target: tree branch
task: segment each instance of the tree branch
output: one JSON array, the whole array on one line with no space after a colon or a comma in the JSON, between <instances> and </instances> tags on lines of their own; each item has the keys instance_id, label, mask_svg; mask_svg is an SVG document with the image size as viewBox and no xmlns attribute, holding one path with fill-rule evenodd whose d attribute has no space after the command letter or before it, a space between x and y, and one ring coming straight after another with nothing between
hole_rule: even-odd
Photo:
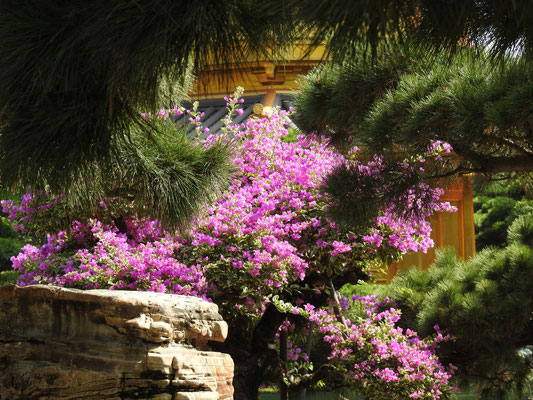
<instances>
[{"instance_id":1,"label":"tree branch","mask_svg":"<svg viewBox=\"0 0 533 400\"><path fill-rule=\"evenodd\" d=\"M431 179L438 179L445 178L456 175L461 174L465 174L479 172L479 170L477 169L465 167L464 165L463 165L458 166L458 167L444 173L435 175L431 175L426 178Z\"/></svg>"},{"instance_id":2,"label":"tree branch","mask_svg":"<svg viewBox=\"0 0 533 400\"><path fill-rule=\"evenodd\" d=\"M466 160L471 162L474 166L471 172L486 173L491 174L501 172L528 172L533 171L533 156L528 155L518 156L487 156L460 146L452 145L457 154Z\"/></svg>"},{"instance_id":3,"label":"tree branch","mask_svg":"<svg viewBox=\"0 0 533 400\"><path fill-rule=\"evenodd\" d=\"M325 364L320 367L313 373L303 375L293 379L290 385L291 390L295 390L305 388L307 388L321 380L336 378L342 378L338 370L335 366L329 364Z\"/></svg>"},{"instance_id":4,"label":"tree branch","mask_svg":"<svg viewBox=\"0 0 533 400\"><path fill-rule=\"evenodd\" d=\"M533 171L533 156L513 156L511 157L487 157L482 160L482 165L479 166L477 172L487 173L508 172L528 172Z\"/></svg>"}]
</instances>

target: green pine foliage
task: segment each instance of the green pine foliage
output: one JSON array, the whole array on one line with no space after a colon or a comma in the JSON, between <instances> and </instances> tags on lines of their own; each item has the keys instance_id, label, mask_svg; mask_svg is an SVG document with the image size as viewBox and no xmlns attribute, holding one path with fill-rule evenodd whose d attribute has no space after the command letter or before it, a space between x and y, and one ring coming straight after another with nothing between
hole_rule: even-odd
<instances>
[{"instance_id":1,"label":"green pine foliage","mask_svg":"<svg viewBox=\"0 0 533 400\"><path fill-rule=\"evenodd\" d=\"M20 253L20 250L24 244L20 241L14 238L5 238L3 236L0 240L0 271L11 271L12 267L11 257L15 256Z\"/></svg>"},{"instance_id":2,"label":"green pine foliage","mask_svg":"<svg viewBox=\"0 0 533 400\"><path fill-rule=\"evenodd\" d=\"M46 220L39 221L39 232L43 234L69 225L74 220L98 217L101 213L100 200L118 198L139 216L157 217L165 228L184 228L196 211L211 201L227 186L233 167L230 158L232 143L218 140L207 146L187 135L188 126L181 126L168 119L155 118L150 121L159 132L152 137L147 137L142 127L132 130L128 143L120 140L112 144L113 152L110 156L110 162L94 162L88 165L83 172L75 176L63 209L51 208ZM120 220L122 211L118 209L115 217Z\"/></svg>"},{"instance_id":3,"label":"green pine foliage","mask_svg":"<svg viewBox=\"0 0 533 400\"><path fill-rule=\"evenodd\" d=\"M533 14L530 1L496 0L451 0L445 1L423 0L404 0L400 1L380 0L339 0L331 1L303 0L263 0L259 11L267 16L276 15L286 19L284 23L307 34L316 45L326 40L333 57L340 59L353 56L353 48L362 41L367 44L369 50L374 50L382 40L392 45L410 40L429 43L432 51L446 50L451 53L464 44L479 45L490 43L493 56L503 55L510 51L521 51L529 55L533 47Z\"/></svg>"},{"instance_id":4,"label":"green pine foliage","mask_svg":"<svg viewBox=\"0 0 533 400\"><path fill-rule=\"evenodd\" d=\"M208 191L216 175L224 175L224 170L208 172L205 168L215 168L221 156L212 151L202 155L181 142L183 149L174 158L178 165L166 170L169 152L161 159L152 152L136 152L131 141L139 141L139 134L151 139L161 134L157 127L140 118L140 113L171 106L188 91L187 77L190 70L198 70L208 62L227 65L232 62L242 60L269 45L278 49L280 29L273 35L266 20L251 11L252 4L241 0L217 1L90 1L74 0L68 2L53 0L24 2L0 1L0 110L2 122L0 128L0 182L9 188L31 186L53 192L70 192L71 198L87 191L99 192L97 167L103 170L127 169L126 178L129 185L130 179L145 180L138 190L149 190L140 197L147 200L145 207L163 205L159 211L177 211L180 218L196 204L199 186L205 184L202 191ZM135 160L142 164L138 167L130 164ZM116 185L117 181L107 181L106 185ZM156 139L153 149L161 147ZM139 174L151 171L142 179ZM142 139L144 147L149 139ZM84 202L83 194L77 201Z\"/></svg>"},{"instance_id":5,"label":"green pine foliage","mask_svg":"<svg viewBox=\"0 0 533 400\"><path fill-rule=\"evenodd\" d=\"M529 199L533 199L533 174L515 175L509 175L496 176L499 179L493 180L486 180L475 177L472 182L474 195L482 195L492 197L502 196L512 198L516 200Z\"/></svg>"},{"instance_id":6,"label":"green pine foliage","mask_svg":"<svg viewBox=\"0 0 533 400\"><path fill-rule=\"evenodd\" d=\"M0 238L6 238L10 239L17 238L18 234L16 233L11 225L6 218L2 217L0 217Z\"/></svg>"},{"instance_id":7,"label":"green pine foliage","mask_svg":"<svg viewBox=\"0 0 533 400\"><path fill-rule=\"evenodd\" d=\"M519 215L533 214L533 201L525 199L521 200L516 200L512 198L500 196L491 198L486 196L476 196L474 199L474 206L476 210L474 216L476 236L476 248L480 250L489 246L504 247L507 243L507 229Z\"/></svg>"},{"instance_id":8,"label":"green pine foliage","mask_svg":"<svg viewBox=\"0 0 533 400\"><path fill-rule=\"evenodd\" d=\"M379 214L379 210L392 202L395 206L395 213L399 216L415 216L402 195L409 189L414 187L420 180L420 175L415 173L407 174L402 166L392 163L385 166L380 173L383 179L377 180L374 176L358 174L354 169L344 166L337 167L326 179L324 183L325 190L330 196L330 203L328 209L329 216L340 224L351 228L366 229ZM432 200L426 197L419 196L418 202L422 203ZM361 192L356 189L362 187L367 189ZM415 189L415 195L419 194Z\"/></svg>"},{"instance_id":9,"label":"green pine foliage","mask_svg":"<svg viewBox=\"0 0 533 400\"><path fill-rule=\"evenodd\" d=\"M479 179L474 179L473 183L474 195L474 215L476 238L476 246L478 250L490 246L503 247L507 245L507 229L519 215L533 214L533 201L531 198L531 177L529 173L524 175L504 177L500 180L492 181L486 181Z\"/></svg>"},{"instance_id":10,"label":"green pine foliage","mask_svg":"<svg viewBox=\"0 0 533 400\"><path fill-rule=\"evenodd\" d=\"M402 151L406 154L420 154L434 141L449 142L462 161L450 163L440 174L476 172L491 175L502 171L522 173L533 170L533 151L530 128L533 111L533 64L521 57L508 57L503 59L500 65L495 65L489 54L468 49L458 50L451 58L441 54L424 57L424 47L408 47L390 50L385 47L378 47L376 57L370 60L360 54L338 66L324 66L307 76L302 83L302 90L296 97L296 120L304 130L312 130L332 136L335 143L363 145L370 154L397 154Z\"/></svg>"},{"instance_id":11,"label":"green pine foliage","mask_svg":"<svg viewBox=\"0 0 533 400\"><path fill-rule=\"evenodd\" d=\"M16 256L19 252L24 243L18 240L18 235L13 229L10 223L6 219L2 217L0 220L0 272L5 271L10 271L13 263L9 260L12 256Z\"/></svg>"},{"instance_id":12,"label":"green pine foliage","mask_svg":"<svg viewBox=\"0 0 533 400\"><path fill-rule=\"evenodd\" d=\"M353 133L354 128L364 116L373 103L388 91L395 88L401 74L411 68L411 60L422 60L420 51L412 48L397 48L394 53L385 47L379 47L380 57L373 61L364 57L357 58L358 62L353 63L347 62L339 65L335 64L324 64L316 68L299 81L301 90L297 93L294 100L297 112L291 117L304 132L316 131L322 134L329 134L337 146L341 147L350 144L349 139ZM365 51L359 46L360 52ZM384 57L385 52L388 56Z\"/></svg>"},{"instance_id":13,"label":"green pine foliage","mask_svg":"<svg viewBox=\"0 0 533 400\"><path fill-rule=\"evenodd\" d=\"M148 215L159 218L164 226L171 227L183 226L193 213L223 190L228 183L233 167L229 159L231 144L220 141L206 148L188 137L184 129L167 120L162 123L167 127L154 138L148 138L141 133L131 136L131 144L119 147L116 156L116 167L103 172L99 177L104 194L117 193L124 197L132 199L139 215ZM89 209L88 204L97 204L90 194L85 210ZM109 188L109 182L114 182L117 186Z\"/></svg>"},{"instance_id":14,"label":"green pine foliage","mask_svg":"<svg viewBox=\"0 0 533 400\"><path fill-rule=\"evenodd\" d=\"M455 341L442 344L439 353L441 359L451 362L459 368L458 375L463 385L475 385L482 399L511 399L526 388L531 375L533 364L531 353L533 346L533 292L530 285L533 280L533 214L519 216L508 230L508 245L501 249L492 247L484 250L468 261L457 259L453 251L440 252L434 265L425 271L411 269L395 278L389 286L383 288L383 293L396 299L397 303L403 314L401 322L404 326L416 330L422 335L433 335L435 325L448 329Z\"/></svg>"}]
</instances>

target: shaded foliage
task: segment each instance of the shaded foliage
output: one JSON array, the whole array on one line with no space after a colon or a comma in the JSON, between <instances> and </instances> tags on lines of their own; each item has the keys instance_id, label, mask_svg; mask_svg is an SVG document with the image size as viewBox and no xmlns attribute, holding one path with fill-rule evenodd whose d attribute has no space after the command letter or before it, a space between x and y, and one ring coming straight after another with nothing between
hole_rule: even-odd
<instances>
[{"instance_id":1,"label":"shaded foliage","mask_svg":"<svg viewBox=\"0 0 533 400\"><path fill-rule=\"evenodd\" d=\"M525 199L518 201L508 197L504 197L500 196L492 198L485 196L476 196L474 199L474 206L476 209L474 216L476 233L476 246L478 250L491 246L504 247L507 243L507 229L519 215L533 214L533 201Z\"/></svg>"},{"instance_id":2,"label":"shaded foliage","mask_svg":"<svg viewBox=\"0 0 533 400\"><path fill-rule=\"evenodd\" d=\"M0 271L0 285L2 285L10 283L16 283L17 280L19 276L19 272L12 270L8 271Z\"/></svg>"},{"instance_id":3,"label":"shaded foliage","mask_svg":"<svg viewBox=\"0 0 533 400\"><path fill-rule=\"evenodd\" d=\"M446 50L450 53L465 44L480 45L490 43L492 54L498 56L510 51L522 51L529 55L533 46L533 14L530 1L494 0L453 0L449 1L415 0L394 1L390 0L342 0L326 1L304 0L267 0L262 2L261 12L267 16L281 16L283 25L305 32L304 37L311 37L313 43L318 44L326 40L333 57L340 59L353 56L353 47L362 42L366 44L370 54L375 54L375 49L381 41L385 41L390 45L405 43L406 40L429 43L432 51Z\"/></svg>"},{"instance_id":4,"label":"shaded foliage","mask_svg":"<svg viewBox=\"0 0 533 400\"><path fill-rule=\"evenodd\" d=\"M0 238L0 271L10 271L12 268L11 256L12 257L16 256L20 251L23 245L22 241L12 238Z\"/></svg>"},{"instance_id":5,"label":"shaded foliage","mask_svg":"<svg viewBox=\"0 0 533 400\"><path fill-rule=\"evenodd\" d=\"M476 238L476 246L478 250L482 249L488 246L504 247L507 243L507 229L519 215L533 214L533 202L531 199L531 173L519 176L510 176L505 179L488 182L480 179L474 179L473 183L474 195L474 215Z\"/></svg>"},{"instance_id":6,"label":"shaded foliage","mask_svg":"<svg viewBox=\"0 0 533 400\"><path fill-rule=\"evenodd\" d=\"M12 269L11 257L16 256L20 251L23 245L19 238L18 234L16 233L11 225L5 218L0 218L0 271L7 271Z\"/></svg>"},{"instance_id":7,"label":"shaded foliage","mask_svg":"<svg viewBox=\"0 0 533 400\"><path fill-rule=\"evenodd\" d=\"M384 164L381 157L374 157L369 163L374 169L373 173L367 175L361 174L361 165L356 163L356 167L348 165L341 165L332 171L324 183L324 190L330 195L331 199L327 210L332 219L349 227L356 227L365 230L382 208L394 204L390 211L394 216L414 219L420 216L427 209L426 205L435 200L426 194L428 186L420 183L420 174L413 168L407 168L400 163L390 163ZM416 207L408 196L412 199L416 198ZM406 195L407 190L410 196Z\"/></svg>"},{"instance_id":8,"label":"shaded foliage","mask_svg":"<svg viewBox=\"0 0 533 400\"><path fill-rule=\"evenodd\" d=\"M115 168L129 168L128 177L146 172L146 183L153 177L166 182L159 187L165 199L151 194L152 185L139 186L147 205L157 207L163 199L164 206L156 211L168 216L179 209L180 217L190 211L189 205L196 205L197 188L208 191L213 181L197 175L200 169L204 177L222 175L224 171L216 171L218 154L211 163L208 158L191 152L184 143L179 165L166 170L164 163L159 165L156 178L150 164L161 162L152 152L136 153L135 148L142 135L147 137L159 135L159 128L141 118L139 113L170 105L183 98L189 88L187 74L190 69L198 69L207 62L226 63L241 60L256 50L277 41L277 36L270 35L266 20L259 24L245 1L154 1L148 2L110 1L33 1L22 3L8 0L0 2L0 97L2 121L0 133L0 181L10 187L30 184L56 193L72 190L71 196L100 191L99 186L93 187L97 169L109 170L115 179ZM131 163L134 159L139 164L133 172ZM185 189L179 195L172 185ZM117 184L113 179L105 184ZM154 148L160 147L156 140Z\"/></svg>"},{"instance_id":9,"label":"shaded foliage","mask_svg":"<svg viewBox=\"0 0 533 400\"><path fill-rule=\"evenodd\" d=\"M227 186L233 167L229 158L231 143L214 142L212 146L205 147L194 139L187 136L187 127L178 126L169 119L158 119L151 122L159 132L151 138L146 136L141 128L132 130L128 143L118 139L112 144L113 152L110 156L110 165L106 162L92 162L91 167L77 177L69 191L60 214L50 216L48 226L42 226L48 232L56 227L68 225L74 218L87 218L91 216L98 216L101 212L100 199L105 198L121 198L131 202L132 211L141 216L151 215L159 218L165 227L184 226L190 218L202 205L211 200ZM120 211L114 217L121 218Z\"/></svg>"},{"instance_id":10,"label":"shaded foliage","mask_svg":"<svg viewBox=\"0 0 533 400\"><path fill-rule=\"evenodd\" d=\"M500 196L507 197L517 200L528 199L533 199L533 174L529 173L530 174L517 175L509 174L511 175L502 174L494 180L479 179L479 177L475 177L472 181L474 195L482 195L490 197L496 197Z\"/></svg>"}]
</instances>

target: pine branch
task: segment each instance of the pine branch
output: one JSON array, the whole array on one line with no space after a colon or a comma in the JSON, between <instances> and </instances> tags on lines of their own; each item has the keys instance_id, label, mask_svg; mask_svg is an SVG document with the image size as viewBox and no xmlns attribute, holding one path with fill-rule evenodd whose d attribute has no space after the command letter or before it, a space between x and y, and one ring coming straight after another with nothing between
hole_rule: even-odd
<instances>
[{"instance_id":1,"label":"pine branch","mask_svg":"<svg viewBox=\"0 0 533 400\"><path fill-rule=\"evenodd\" d=\"M469 148L454 146L454 149L458 155L471 162L473 166L470 172L493 174L501 172L528 172L533 171L533 156L528 155L504 156L489 156L475 152Z\"/></svg>"},{"instance_id":2,"label":"pine branch","mask_svg":"<svg viewBox=\"0 0 533 400\"><path fill-rule=\"evenodd\" d=\"M389 56L379 47L377 59L369 63L360 55L339 66L323 67L304 80L301 93L296 96L296 121L302 129L324 133L333 138L333 143L341 148L360 144L368 154L392 154L400 149L405 153L420 154L435 140L449 142L470 167L457 169L456 173L473 172L486 173L532 171L533 140L531 136L530 117L533 107L530 94L533 87L533 64L527 59L518 57L503 59L499 67L495 68L491 56L486 53L475 54L471 49L464 49L449 57L438 55L429 59L419 55L420 48L402 50ZM435 175L449 176L449 169ZM347 107L339 104L348 98ZM328 100L337 97L340 102Z\"/></svg>"},{"instance_id":3,"label":"pine branch","mask_svg":"<svg viewBox=\"0 0 533 400\"><path fill-rule=\"evenodd\" d=\"M0 180L5 185L45 184L57 191L67 191L80 175L91 180L90 171L94 163L110 163L111 149L117 140L127 140L137 126L144 126L144 132L148 137L158 135L157 130L140 119L139 113L170 106L181 99L188 85L187 78L190 70L197 71L210 62L228 66L232 63L257 58L266 53L269 45L278 45L289 37L280 35L281 28L274 34L270 20L251 12L253 4L240 0L214 1L114 1L29 1L22 3L7 0L0 3L0 98L2 121L0 133Z\"/></svg>"},{"instance_id":4,"label":"pine branch","mask_svg":"<svg viewBox=\"0 0 533 400\"><path fill-rule=\"evenodd\" d=\"M440 174L432 174L427 176L426 179L430 180L434 180L451 177L455 176L480 172L478 169L467 167L461 164L457 167L448 171L444 172Z\"/></svg>"},{"instance_id":5,"label":"pine branch","mask_svg":"<svg viewBox=\"0 0 533 400\"><path fill-rule=\"evenodd\" d=\"M533 33L530 28L533 23L533 15L530 10L530 2L486 0L453 0L444 2L412 0L399 1L383 0L378 1L356 0L319 1L313 0L266 0L261 3L258 11L283 16L292 16L282 23L285 26L305 32L311 39L311 44L318 45L326 41L332 57L337 60L352 58L355 45L362 42L366 45L365 55L370 57L375 55L376 48L383 42L391 47L408 42L425 43L431 45L427 55L444 50L449 56L465 45L482 47L490 43L491 56L496 62L512 51L530 55L533 45Z\"/></svg>"}]
</instances>

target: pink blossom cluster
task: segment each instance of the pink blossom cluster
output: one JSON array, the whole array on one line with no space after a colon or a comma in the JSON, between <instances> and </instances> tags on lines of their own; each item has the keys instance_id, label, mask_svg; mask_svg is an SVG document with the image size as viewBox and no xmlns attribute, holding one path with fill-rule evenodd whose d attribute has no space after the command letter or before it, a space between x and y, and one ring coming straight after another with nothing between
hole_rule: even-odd
<instances>
[{"instance_id":1,"label":"pink blossom cluster","mask_svg":"<svg viewBox=\"0 0 533 400\"><path fill-rule=\"evenodd\" d=\"M431 225L429 219L434 213L438 211L447 213L456 212L457 208L453 206L448 202L439 202L439 198L445 192L439 188L432 189L425 183L419 183L416 188L410 188L402 196L401 200L403 210L399 213L395 204L389 206L386 212L376 218L377 225L387 227L388 234L384 237L379 233L378 229L373 229L370 234L363 237L364 241L378 248L385 239L388 245L399 250L403 254L409 252L422 252L426 253L428 249L434 246L434 242L431 238ZM406 217L406 210L416 210Z\"/></svg>"},{"instance_id":2,"label":"pink blossom cluster","mask_svg":"<svg viewBox=\"0 0 533 400\"><path fill-rule=\"evenodd\" d=\"M351 318L343 320L338 316L332 307L328 309L315 309L307 305L300 310L300 314L305 316L317 326L324 339L331 347L330 362L343 372L349 385L354 387L366 398L382 398L402 400L410 398L423 399L434 399L447 398L443 391L456 390L448 387L453 372L451 365L447 368L440 364L435 352L439 342L450 340L450 335L443 332L435 325L436 334L433 339L421 340L415 332L409 329L404 330L396 325L401 316L400 311L387 305L389 298L379 303L376 296L361 296L354 295L351 302L345 299L341 303L342 312Z\"/></svg>"},{"instance_id":3,"label":"pink blossom cluster","mask_svg":"<svg viewBox=\"0 0 533 400\"><path fill-rule=\"evenodd\" d=\"M70 232L71 240L64 230L55 235L48 235L46 244L38 248L29 244L24 247L19 255L12 258L14 268L21 273L18 283L22 285L43 283L87 289L100 288L155 291L197 296L206 298L207 285L201 264L185 265L173 257L175 249L182 244L169 237L160 237L156 240L143 242L143 238L152 238L155 232L150 223L144 220L128 221L131 236L136 239L129 239L127 234L120 233L116 227L103 224L97 220L90 220L84 225L78 222L73 223ZM65 250L75 243L82 247L73 251Z\"/></svg>"},{"instance_id":4,"label":"pink blossom cluster","mask_svg":"<svg viewBox=\"0 0 533 400\"><path fill-rule=\"evenodd\" d=\"M2 208L2 212L6 214L9 219L13 221L13 226L14 230L23 234L28 234L33 223L34 215L39 211L44 211L50 209L53 204L58 204L62 198L57 198L51 203L47 202L41 205L37 200L46 195L44 192L40 191L34 193L28 188L26 192L21 197L20 205L15 205L12 200L1 200L0 204Z\"/></svg>"},{"instance_id":5,"label":"pink blossom cluster","mask_svg":"<svg viewBox=\"0 0 533 400\"><path fill-rule=\"evenodd\" d=\"M451 145L449 143L438 140L436 140L429 146L427 150L428 154L435 156L435 160L441 160L444 153L449 154L451 153L453 149Z\"/></svg>"},{"instance_id":6,"label":"pink blossom cluster","mask_svg":"<svg viewBox=\"0 0 533 400\"><path fill-rule=\"evenodd\" d=\"M65 232L50 235L46 244L40 248L28 245L14 260L14 267L21 272L20 284L48 283L87 288L97 287L119 289L152 290L208 297L253 312L260 311L268 297L302 281L309 272L333 271L340 274L348 268L361 268L366 262L413 250L423 250L432 244L427 216L445 207L438 200L441 191L428 187L417 187L416 194L421 193L431 200L419 203L414 193L406 192L405 199L411 209L424 209L413 215L398 215L392 204L385 208L376 221L375 227L366 232L352 232L342 228L325 216L329 198L322 188L325 177L338 166L349 161L329 146L326 140L320 137L299 136L295 142L286 143L281 139L288 133L283 123L284 111L279 111L266 118L250 118L244 127L226 124L226 132L231 132L236 170L230 189L211 206L199 213L192 229L178 235L162 230L158 220L136 218L125 201L121 209L117 199L104 199L98 219L75 221ZM20 207L8 202L2 202L3 210L23 229L30 218L34 226L40 217L55 208L61 209L63 198L43 200L46 195L27 192ZM356 169L370 178L381 179L382 160L378 157L366 164L356 162ZM234 113L240 101L238 91L228 101L228 112ZM120 232L112 216L122 212L127 230ZM212 135L198 145L207 145L215 139ZM196 121L196 110L188 114Z\"/></svg>"}]
</instances>

